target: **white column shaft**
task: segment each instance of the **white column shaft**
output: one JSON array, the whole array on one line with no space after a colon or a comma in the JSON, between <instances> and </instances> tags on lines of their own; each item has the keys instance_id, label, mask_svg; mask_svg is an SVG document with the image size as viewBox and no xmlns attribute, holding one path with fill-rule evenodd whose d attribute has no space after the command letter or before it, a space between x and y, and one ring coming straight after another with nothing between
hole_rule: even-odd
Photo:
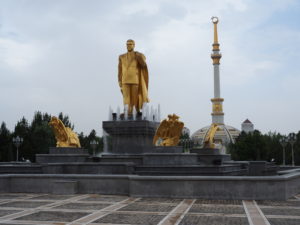
<instances>
[{"instance_id":1,"label":"white column shaft","mask_svg":"<svg viewBox=\"0 0 300 225\"><path fill-rule=\"evenodd\" d=\"M220 98L220 77L219 66L220 65L216 64L214 66L214 98Z\"/></svg>"}]
</instances>

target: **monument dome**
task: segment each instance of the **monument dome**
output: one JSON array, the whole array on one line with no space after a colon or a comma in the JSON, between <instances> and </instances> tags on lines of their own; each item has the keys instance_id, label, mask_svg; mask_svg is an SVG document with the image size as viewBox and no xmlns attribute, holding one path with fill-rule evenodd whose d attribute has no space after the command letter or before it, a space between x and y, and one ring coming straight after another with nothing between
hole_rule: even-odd
<instances>
[{"instance_id":1,"label":"monument dome","mask_svg":"<svg viewBox=\"0 0 300 225\"><path fill-rule=\"evenodd\" d=\"M239 136L240 132L240 130L228 125L219 125L219 129L220 128L216 133L214 138L217 143L221 143L226 144L232 142L234 142L237 137ZM193 133L191 137L194 142L195 145L197 146L201 146L203 143L207 135L210 128L210 126L206 126L202 128Z\"/></svg>"}]
</instances>

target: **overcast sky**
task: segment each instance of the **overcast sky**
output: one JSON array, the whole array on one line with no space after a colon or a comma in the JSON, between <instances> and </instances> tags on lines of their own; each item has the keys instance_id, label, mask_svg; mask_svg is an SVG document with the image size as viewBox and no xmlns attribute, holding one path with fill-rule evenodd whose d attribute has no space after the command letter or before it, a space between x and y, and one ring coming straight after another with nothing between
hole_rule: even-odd
<instances>
[{"instance_id":1,"label":"overcast sky","mask_svg":"<svg viewBox=\"0 0 300 225\"><path fill-rule=\"evenodd\" d=\"M220 47L222 56L220 68L221 86L221 96L225 99L223 107L225 115L225 123L240 129L241 123L247 118L254 123L255 128L263 132L274 131L285 133L298 131L300 126L300 66L300 1L283 0L206 0L157 0L153 1L121 0L0 0L0 122L5 121L9 129L13 130L16 122L24 116L30 121L37 110L55 115L61 112L69 115L70 119L75 125L75 131L88 134L94 128L100 136L102 132L102 121L107 120L109 106L116 110L117 106L122 107L122 99L117 80L118 55L126 52L126 39L136 40L136 50L146 54L149 72L149 97L153 106L161 105L163 119L170 113L176 113L192 133L200 128L211 124L211 104L210 100L213 96L213 68L210 56L213 42L213 26L210 18L217 15L220 21L218 25Z\"/></svg>"}]
</instances>

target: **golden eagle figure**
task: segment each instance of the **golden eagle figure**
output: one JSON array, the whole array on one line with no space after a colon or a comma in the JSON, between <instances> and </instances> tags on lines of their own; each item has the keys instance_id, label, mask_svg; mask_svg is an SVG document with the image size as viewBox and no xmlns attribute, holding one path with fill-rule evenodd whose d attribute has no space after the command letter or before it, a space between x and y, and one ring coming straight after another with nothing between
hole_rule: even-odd
<instances>
[{"instance_id":1,"label":"golden eagle figure","mask_svg":"<svg viewBox=\"0 0 300 225\"><path fill-rule=\"evenodd\" d=\"M176 115L175 114L171 115L168 115L168 119L164 119L160 124L160 125L157 130L153 140L153 144L157 146L176 146L178 145L182 130L184 126L184 123L178 120L180 118Z\"/></svg>"},{"instance_id":2,"label":"golden eagle figure","mask_svg":"<svg viewBox=\"0 0 300 225\"><path fill-rule=\"evenodd\" d=\"M216 133L219 129L219 126L218 125L213 123L210 127L204 141L204 148L215 148L214 137Z\"/></svg>"},{"instance_id":3,"label":"golden eagle figure","mask_svg":"<svg viewBox=\"0 0 300 225\"><path fill-rule=\"evenodd\" d=\"M52 128L54 132L57 143L56 142L56 147L76 147L80 148L81 147L79 139L77 135L71 128L67 127L65 127L61 120L56 117L53 116L50 121L49 124Z\"/></svg>"}]
</instances>

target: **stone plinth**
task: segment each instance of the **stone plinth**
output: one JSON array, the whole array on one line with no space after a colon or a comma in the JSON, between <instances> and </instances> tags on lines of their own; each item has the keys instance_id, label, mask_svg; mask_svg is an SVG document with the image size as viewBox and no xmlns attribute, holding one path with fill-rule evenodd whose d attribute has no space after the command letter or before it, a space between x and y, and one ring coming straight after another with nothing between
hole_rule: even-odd
<instances>
[{"instance_id":1,"label":"stone plinth","mask_svg":"<svg viewBox=\"0 0 300 225\"><path fill-rule=\"evenodd\" d=\"M88 150L83 148L66 147L50 147L49 150L49 154L88 154Z\"/></svg>"},{"instance_id":2,"label":"stone plinth","mask_svg":"<svg viewBox=\"0 0 300 225\"><path fill-rule=\"evenodd\" d=\"M220 165L224 163L226 161L230 161L231 159L231 155L229 154L222 154L220 149L211 149L205 148L197 149L199 148L195 148L190 150L190 153L194 153L198 154L198 160L201 165Z\"/></svg>"},{"instance_id":3,"label":"stone plinth","mask_svg":"<svg viewBox=\"0 0 300 225\"><path fill-rule=\"evenodd\" d=\"M110 135L112 143L111 149L108 150L110 154L133 154L147 152L153 147L153 138L159 123L150 121L142 120L138 120L136 121L103 121L103 129Z\"/></svg>"},{"instance_id":4,"label":"stone plinth","mask_svg":"<svg viewBox=\"0 0 300 225\"><path fill-rule=\"evenodd\" d=\"M194 148L190 150L190 153L195 153L203 155L218 155L222 154L222 153L221 149L213 148L215 149L209 148Z\"/></svg>"},{"instance_id":5,"label":"stone plinth","mask_svg":"<svg viewBox=\"0 0 300 225\"><path fill-rule=\"evenodd\" d=\"M181 146L157 146L153 147L149 153L183 153L183 147Z\"/></svg>"},{"instance_id":6,"label":"stone plinth","mask_svg":"<svg viewBox=\"0 0 300 225\"><path fill-rule=\"evenodd\" d=\"M174 165L172 166L181 165L197 165L198 163L198 159L197 154L174 153L146 153L144 154L143 155L143 165Z\"/></svg>"},{"instance_id":7,"label":"stone plinth","mask_svg":"<svg viewBox=\"0 0 300 225\"><path fill-rule=\"evenodd\" d=\"M39 163L51 163L70 162L86 162L89 155L87 150L82 148L59 147L58 147L50 147L49 150L49 154L36 154L36 162Z\"/></svg>"}]
</instances>

